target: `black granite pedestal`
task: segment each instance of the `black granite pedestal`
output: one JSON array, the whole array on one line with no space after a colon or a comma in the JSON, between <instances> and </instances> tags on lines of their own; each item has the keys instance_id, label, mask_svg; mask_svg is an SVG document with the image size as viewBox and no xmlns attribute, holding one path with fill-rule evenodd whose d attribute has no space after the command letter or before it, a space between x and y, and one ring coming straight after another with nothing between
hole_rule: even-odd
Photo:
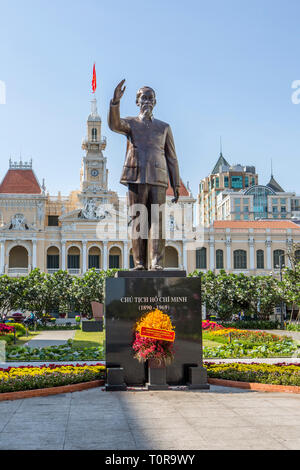
<instances>
[{"instance_id":1,"label":"black granite pedestal","mask_svg":"<svg viewBox=\"0 0 300 470\"><path fill-rule=\"evenodd\" d=\"M149 381L147 365L134 358L134 353L132 346L135 334L135 324L146 313L156 308L169 315L174 326L176 335L174 345L175 357L171 365L166 368L166 381L168 385L185 385L190 383L190 368L202 367L202 327L201 304L201 278L187 278L184 271L120 271L117 278L107 278L106 283L106 301L105 305L106 325L106 363L108 368L124 368L124 381L128 386L142 386Z\"/></svg>"}]
</instances>

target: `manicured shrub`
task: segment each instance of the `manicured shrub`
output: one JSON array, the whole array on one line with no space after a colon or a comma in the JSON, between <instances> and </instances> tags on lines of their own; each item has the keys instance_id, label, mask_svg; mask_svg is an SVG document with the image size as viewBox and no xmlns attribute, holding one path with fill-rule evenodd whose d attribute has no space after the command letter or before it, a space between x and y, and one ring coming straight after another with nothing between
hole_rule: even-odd
<instances>
[{"instance_id":1,"label":"manicured shrub","mask_svg":"<svg viewBox=\"0 0 300 470\"><path fill-rule=\"evenodd\" d=\"M208 376L212 378L216 378L228 380L279 385L293 385L300 386L300 364L288 364L284 363L274 364L261 364L253 363L249 364L241 363L204 363L207 370Z\"/></svg>"},{"instance_id":2,"label":"manicured shrub","mask_svg":"<svg viewBox=\"0 0 300 470\"><path fill-rule=\"evenodd\" d=\"M240 320L236 321L231 321L233 322L228 321L224 322L225 321L219 321L218 323L224 327L229 328L247 329L254 330L270 330L277 329L279 325L279 323L275 321L259 320Z\"/></svg>"},{"instance_id":3,"label":"manicured shrub","mask_svg":"<svg viewBox=\"0 0 300 470\"><path fill-rule=\"evenodd\" d=\"M105 366L101 364L97 364L95 365L53 365L36 367L32 366L15 367L4 369L0 369L0 393L8 392L29 390L41 388L55 387L60 386L92 381L105 378Z\"/></svg>"},{"instance_id":4,"label":"manicured shrub","mask_svg":"<svg viewBox=\"0 0 300 470\"><path fill-rule=\"evenodd\" d=\"M16 331L16 335L19 336L24 336L26 333L26 327L23 325L19 323L12 323L10 322L5 324L7 325L14 328Z\"/></svg>"},{"instance_id":5,"label":"manicured shrub","mask_svg":"<svg viewBox=\"0 0 300 470\"><path fill-rule=\"evenodd\" d=\"M300 331L300 323L288 323L286 326L286 330L291 331Z\"/></svg>"},{"instance_id":6,"label":"manicured shrub","mask_svg":"<svg viewBox=\"0 0 300 470\"><path fill-rule=\"evenodd\" d=\"M0 333L0 341L4 341L8 344L11 344L14 340L14 334L9 333L2 335Z\"/></svg>"}]
</instances>

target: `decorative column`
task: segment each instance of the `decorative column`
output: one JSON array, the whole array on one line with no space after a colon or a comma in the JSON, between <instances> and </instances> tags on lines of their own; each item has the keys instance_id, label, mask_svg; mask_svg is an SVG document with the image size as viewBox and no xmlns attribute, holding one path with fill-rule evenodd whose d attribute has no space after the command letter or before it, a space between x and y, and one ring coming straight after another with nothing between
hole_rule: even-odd
<instances>
[{"instance_id":1,"label":"decorative column","mask_svg":"<svg viewBox=\"0 0 300 470\"><path fill-rule=\"evenodd\" d=\"M1 240L0 245L1 252L0 255L0 273L3 274L5 273L5 240Z\"/></svg>"},{"instance_id":2,"label":"decorative column","mask_svg":"<svg viewBox=\"0 0 300 470\"><path fill-rule=\"evenodd\" d=\"M107 257L108 259L108 245L107 247L108 242L107 241L103 241L103 270L107 270L108 268Z\"/></svg>"},{"instance_id":3,"label":"decorative column","mask_svg":"<svg viewBox=\"0 0 300 470\"><path fill-rule=\"evenodd\" d=\"M272 270L272 264L271 249L271 245L272 243L271 238L272 237L268 236L265 242L266 247L267 251L267 270Z\"/></svg>"},{"instance_id":4,"label":"decorative column","mask_svg":"<svg viewBox=\"0 0 300 470\"><path fill-rule=\"evenodd\" d=\"M82 242L82 273L84 274L87 270L87 242L88 241L84 240Z\"/></svg>"},{"instance_id":5,"label":"decorative column","mask_svg":"<svg viewBox=\"0 0 300 470\"><path fill-rule=\"evenodd\" d=\"M123 265L124 269L129 269L129 265L128 252L128 241L124 241L123 244Z\"/></svg>"},{"instance_id":6,"label":"decorative column","mask_svg":"<svg viewBox=\"0 0 300 470\"><path fill-rule=\"evenodd\" d=\"M209 250L210 264L209 262L210 270L213 271L214 271L215 267L215 252L214 239L212 236L209 241Z\"/></svg>"},{"instance_id":7,"label":"decorative column","mask_svg":"<svg viewBox=\"0 0 300 470\"><path fill-rule=\"evenodd\" d=\"M62 241L61 258L61 268L62 270L66 270L66 241L64 241L66 240Z\"/></svg>"},{"instance_id":8,"label":"decorative column","mask_svg":"<svg viewBox=\"0 0 300 470\"><path fill-rule=\"evenodd\" d=\"M183 240L182 245L182 258L183 268L188 274L187 257L187 244L185 240Z\"/></svg>"},{"instance_id":9,"label":"decorative column","mask_svg":"<svg viewBox=\"0 0 300 470\"><path fill-rule=\"evenodd\" d=\"M248 239L249 245L249 250L250 266L250 270L254 270L255 268L255 262L254 245L254 237L249 237L249 241Z\"/></svg>"},{"instance_id":10,"label":"decorative column","mask_svg":"<svg viewBox=\"0 0 300 470\"><path fill-rule=\"evenodd\" d=\"M37 240L33 239L32 242L33 249L32 254L32 269L35 269L37 266Z\"/></svg>"},{"instance_id":11,"label":"decorative column","mask_svg":"<svg viewBox=\"0 0 300 470\"><path fill-rule=\"evenodd\" d=\"M229 234L226 238L226 243L225 241L226 247L227 266L227 270L230 271L231 269L231 239Z\"/></svg>"}]
</instances>

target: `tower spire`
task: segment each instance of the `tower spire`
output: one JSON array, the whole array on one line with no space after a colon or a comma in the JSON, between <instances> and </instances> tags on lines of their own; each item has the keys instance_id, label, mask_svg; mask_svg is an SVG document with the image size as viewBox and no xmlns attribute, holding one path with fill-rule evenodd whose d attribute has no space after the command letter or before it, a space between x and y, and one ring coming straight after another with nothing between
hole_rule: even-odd
<instances>
[{"instance_id":1,"label":"tower spire","mask_svg":"<svg viewBox=\"0 0 300 470\"><path fill-rule=\"evenodd\" d=\"M273 178L273 169L272 158L271 161L271 178Z\"/></svg>"},{"instance_id":2,"label":"tower spire","mask_svg":"<svg viewBox=\"0 0 300 470\"><path fill-rule=\"evenodd\" d=\"M220 156L222 156L222 138L220 135Z\"/></svg>"}]
</instances>

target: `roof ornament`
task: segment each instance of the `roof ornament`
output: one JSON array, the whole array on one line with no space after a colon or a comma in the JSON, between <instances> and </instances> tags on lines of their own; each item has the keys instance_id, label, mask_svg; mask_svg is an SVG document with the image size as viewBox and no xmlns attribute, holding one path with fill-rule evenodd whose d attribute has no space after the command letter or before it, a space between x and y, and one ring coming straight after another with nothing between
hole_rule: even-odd
<instances>
[{"instance_id":1,"label":"roof ornament","mask_svg":"<svg viewBox=\"0 0 300 470\"><path fill-rule=\"evenodd\" d=\"M23 162L20 155L20 161L13 161L11 157L10 156L9 163L9 169L30 169L31 171L32 167L32 158L27 162Z\"/></svg>"}]
</instances>

